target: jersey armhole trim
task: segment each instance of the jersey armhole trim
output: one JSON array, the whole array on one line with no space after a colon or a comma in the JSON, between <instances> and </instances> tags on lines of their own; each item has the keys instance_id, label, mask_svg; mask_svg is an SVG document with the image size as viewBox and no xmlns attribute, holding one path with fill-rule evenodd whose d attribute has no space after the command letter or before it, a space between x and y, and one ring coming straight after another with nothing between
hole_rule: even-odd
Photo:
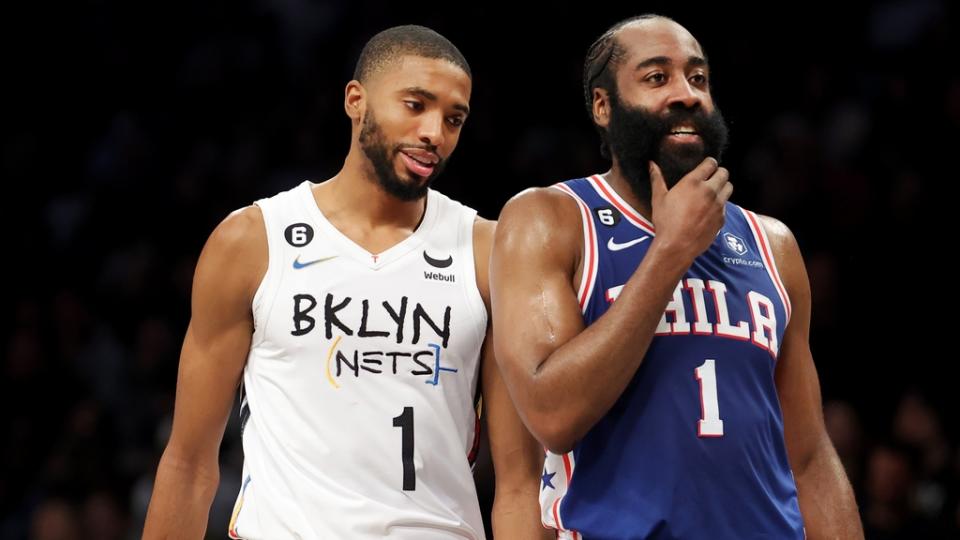
<instances>
[{"instance_id":1,"label":"jersey armhole trim","mask_svg":"<svg viewBox=\"0 0 960 540\"><path fill-rule=\"evenodd\" d=\"M752 232L757 246L758 246L769 276L783 304L786 315L786 321L784 327L788 326L792 312L792 306L788 295L782 281L766 232L756 214L743 208L740 208Z\"/></svg>"},{"instance_id":2,"label":"jersey armhole trim","mask_svg":"<svg viewBox=\"0 0 960 540\"><path fill-rule=\"evenodd\" d=\"M618 209L622 215L626 217L627 221L646 233L652 236L656 235L654 226L650 221L645 218L617 194L615 190L605 181L601 175L597 174L588 178L590 185L598 195L607 202Z\"/></svg>"},{"instance_id":3,"label":"jersey armhole trim","mask_svg":"<svg viewBox=\"0 0 960 540\"><path fill-rule=\"evenodd\" d=\"M276 240L270 233L272 225L272 201L260 200L253 203L261 209L265 230L268 254L267 261L267 268L254 296L252 304L252 311L254 322L254 331L251 348L262 342L265 337L265 330L274 302L276 287L282 277L283 269L281 264L283 245L276 245Z\"/></svg>"},{"instance_id":4,"label":"jersey armhole trim","mask_svg":"<svg viewBox=\"0 0 960 540\"><path fill-rule=\"evenodd\" d=\"M598 250L596 233L591 215L585 203L570 187L563 183L559 183L551 186L573 198L580 210L584 245L584 261L581 281L577 293L577 297L582 313L586 312L596 282L598 266Z\"/></svg>"},{"instance_id":5,"label":"jersey armhole trim","mask_svg":"<svg viewBox=\"0 0 960 540\"><path fill-rule=\"evenodd\" d=\"M465 206L461 206L462 209L458 226L458 235L457 244L461 259L464 263L462 272L465 278L465 282L461 288L468 306L472 311L474 316L480 318L484 323L482 329L478 329L477 342L482 346L486 333L486 328L489 321L489 316L478 285L475 255L474 236L475 232L477 212Z\"/></svg>"}]
</instances>

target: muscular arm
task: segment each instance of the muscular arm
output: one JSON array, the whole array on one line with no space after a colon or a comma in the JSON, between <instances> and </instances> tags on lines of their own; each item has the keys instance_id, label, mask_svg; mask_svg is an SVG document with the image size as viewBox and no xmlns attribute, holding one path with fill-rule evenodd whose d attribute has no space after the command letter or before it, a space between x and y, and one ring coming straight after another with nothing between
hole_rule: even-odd
<instances>
[{"instance_id":1,"label":"muscular arm","mask_svg":"<svg viewBox=\"0 0 960 540\"><path fill-rule=\"evenodd\" d=\"M494 356L492 326L491 322L488 326L481 357L481 384L483 395L483 411L487 418L487 427L495 478L495 494L491 518L494 537L508 539L546 539L555 537L541 525L539 501L539 483L544 455L543 449L521 421L506 389ZM474 245L478 285L489 314L490 308L489 281L489 255L497 222L478 219L475 226Z\"/></svg>"},{"instance_id":2,"label":"muscular arm","mask_svg":"<svg viewBox=\"0 0 960 540\"><path fill-rule=\"evenodd\" d=\"M568 451L615 403L641 363L664 310L677 285L694 258L709 246L723 222L723 205L732 190L725 169L718 169L715 161L710 158L668 191L656 169L652 205L657 234L644 258L613 304L603 316L585 329L573 284L582 248L579 208L568 196L551 189L533 190L518 195L504 207L496 235L491 263L491 277L496 353L504 379L523 419L534 435L550 450L560 453Z\"/></svg>"},{"instance_id":3,"label":"muscular arm","mask_svg":"<svg viewBox=\"0 0 960 540\"><path fill-rule=\"evenodd\" d=\"M210 506L219 482L218 451L249 349L253 330L251 307L252 297L265 271L267 258L265 233L261 213L255 206L232 214L215 229L201 253L195 273L192 294L192 314L181 352L172 434L159 464L145 525L144 539L199 538L204 536Z\"/></svg>"},{"instance_id":4,"label":"muscular arm","mask_svg":"<svg viewBox=\"0 0 960 540\"><path fill-rule=\"evenodd\" d=\"M786 329L777 364L775 378L784 418L785 439L790 463L796 480L800 505L808 538L812 540L827 539L863 539L863 533L852 489L824 426L819 382L809 346L809 334L811 297L809 282L797 242L787 227L772 218L762 217L761 221L770 241L774 256L792 305L791 319Z\"/></svg>"}]
</instances>

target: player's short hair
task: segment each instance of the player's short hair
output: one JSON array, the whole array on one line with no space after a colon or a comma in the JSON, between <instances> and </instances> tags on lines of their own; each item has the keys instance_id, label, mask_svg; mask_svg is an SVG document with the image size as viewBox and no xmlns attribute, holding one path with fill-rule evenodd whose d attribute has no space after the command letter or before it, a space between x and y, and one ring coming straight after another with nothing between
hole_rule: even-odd
<instances>
[{"instance_id":1,"label":"player's short hair","mask_svg":"<svg viewBox=\"0 0 960 540\"><path fill-rule=\"evenodd\" d=\"M618 41L617 36L621 29L630 24L639 21L658 19L673 20L668 17L655 14L644 14L625 19L614 24L589 47L584 63L583 76L583 90L586 108L589 118L593 123L593 89L598 88L604 88L613 99L618 99L617 86L615 74L627 53L622 44ZM609 145L605 130L595 125L601 137L601 154L605 157L610 158Z\"/></svg>"},{"instance_id":2,"label":"player's short hair","mask_svg":"<svg viewBox=\"0 0 960 540\"><path fill-rule=\"evenodd\" d=\"M363 83L367 82L372 75L400 60L402 56L411 55L434 59L443 59L459 67L472 79L472 72L465 58L453 43L438 33L426 27L415 25L404 25L387 29L373 36L363 47L352 78Z\"/></svg>"}]
</instances>

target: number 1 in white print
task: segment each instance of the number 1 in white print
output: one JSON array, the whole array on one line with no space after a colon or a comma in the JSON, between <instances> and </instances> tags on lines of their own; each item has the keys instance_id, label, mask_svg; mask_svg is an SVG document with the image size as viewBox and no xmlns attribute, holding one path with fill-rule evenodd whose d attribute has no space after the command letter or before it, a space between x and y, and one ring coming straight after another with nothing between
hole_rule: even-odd
<instances>
[{"instance_id":1,"label":"number 1 in white print","mask_svg":"<svg viewBox=\"0 0 960 540\"><path fill-rule=\"evenodd\" d=\"M698 421L698 437L718 437L723 436L723 422L720 418L718 400L715 360L709 358L695 370L695 376L700 384L700 392L702 419Z\"/></svg>"}]
</instances>

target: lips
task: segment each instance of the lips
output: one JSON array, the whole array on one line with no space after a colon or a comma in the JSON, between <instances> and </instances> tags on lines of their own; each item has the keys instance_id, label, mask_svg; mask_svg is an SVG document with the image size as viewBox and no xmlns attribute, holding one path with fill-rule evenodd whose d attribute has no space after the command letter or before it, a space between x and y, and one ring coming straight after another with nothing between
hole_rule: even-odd
<instances>
[{"instance_id":1,"label":"lips","mask_svg":"<svg viewBox=\"0 0 960 540\"><path fill-rule=\"evenodd\" d=\"M439 161L439 157L434 153L425 151L415 151L411 149L405 149L400 151L400 155L405 165L410 171L419 176L426 177L430 176L433 172L436 166Z\"/></svg>"},{"instance_id":2,"label":"lips","mask_svg":"<svg viewBox=\"0 0 960 540\"><path fill-rule=\"evenodd\" d=\"M688 126L680 126L673 129L668 133L666 139L679 142L695 142L703 140L695 128Z\"/></svg>"},{"instance_id":3,"label":"lips","mask_svg":"<svg viewBox=\"0 0 960 540\"><path fill-rule=\"evenodd\" d=\"M693 126L689 125L681 125L674 128L670 131L670 135L682 136L687 135L699 135L698 131Z\"/></svg>"},{"instance_id":4,"label":"lips","mask_svg":"<svg viewBox=\"0 0 960 540\"><path fill-rule=\"evenodd\" d=\"M401 152L407 155L416 161L428 166L434 166L440 161L439 157L436 153L423 149L412 147L401 149Z\"/></svg>"}]
</instances>

